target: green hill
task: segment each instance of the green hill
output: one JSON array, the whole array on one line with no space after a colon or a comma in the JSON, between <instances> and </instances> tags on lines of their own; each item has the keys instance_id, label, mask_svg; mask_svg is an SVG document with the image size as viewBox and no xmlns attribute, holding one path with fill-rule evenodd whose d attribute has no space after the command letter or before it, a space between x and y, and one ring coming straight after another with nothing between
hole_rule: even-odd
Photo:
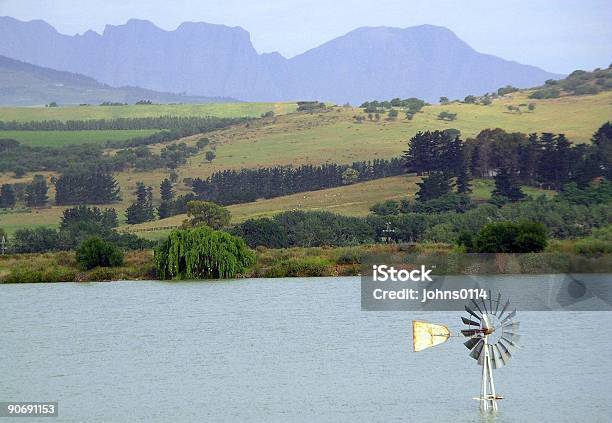
<instances>
[{"instance_id":1,"label":"green hill","mask_svg":"<svg viewBox=\"0 0 612 423\"><path fill-rule=\"evenodd\" d=\"M396 157L407 148L407 142L417 131L454 128L460 130L464 139L475 136L483 129L499 127L508 131L565 133L573 143L587 143L595 131L612 116L612 91L590 95L563 96L553 99L529 99L532 90L515 92L497 98L488 105L453 102L449 104L426 106L409 121L401 112L396 119L388 120L384 114L380 120L370 119L363 109L344 107L331 107L323 111L312 113L294 113L296 103L239 103L206 105L38 108L0 108L0 120L10 120L22 112L31 114L23 120L62 119L83 119L93 113L122 113L113 117L130 116L140 113L155 113L155 108L173 108L187 113L204 110L218 114L236 114L249 110L252 116L267 110L275 110L276 116L230 127L205 134L215 148L216 158L211 162L205 160L205 150L190 157L187 163L177 168L178 180L176 188L180 195L189 191L188 178L206 177L219 170L264 167L277 165L321 164L326 162L349 163L354 161ZM399 184L390 179L365 183L343 188L341 197L333 197L340 203L328 202L320 207L344 213L365 213L371 203L384 199L408 194L410 184ZM121 215L133 200L133 193L137 182L141 181L154 188L154 201L159 202L158 184L168 175L168 170L158 169L150 171L123 171L116 174L120 185L123 199L121 203L113 205ZM22 213L0 214L0 226L12 231L19 227L41 225L56 225L64 208L53 206ZM232 212L236 218L273 213L286 207L294 207L301 193L289 198L261 201L246 205L232 206ZM28 173L22 179L6 173L0 175L0 183L21 183L30 181L35 173ZM450 122L437 118L442 110L457 114L456 120ZM189 145L194 145L201 136L196 135L182 140ZM321 191L301 195L313 198L329 193ZM148 146L154 152L159 153L163 144ZM316 201L305 205L310 208L318 208ZM53 172L36 172L52 178ZM49 195L52 202L55 193L51 191ZM531 111L527 106L528 102L533 104Z\"/></svg>"}]
</instances>

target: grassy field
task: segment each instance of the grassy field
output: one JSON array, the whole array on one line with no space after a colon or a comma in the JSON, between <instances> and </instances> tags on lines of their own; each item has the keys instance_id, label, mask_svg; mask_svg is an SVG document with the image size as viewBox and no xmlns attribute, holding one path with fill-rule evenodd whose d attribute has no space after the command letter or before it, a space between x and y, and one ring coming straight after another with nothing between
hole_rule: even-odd
<instances>
[{"instance_id":1,"label":"grassy field","mask_svg":"<svg viewBox=\"0 0 612 423\"><path fill-rule=\"evenodd\" d=\"M85 144L103 144L107 141L119 141L137 137L147 136L160 131L153 129L145 130L93 130L71 131L0 131L0 138L12 138L24 145L33 146L47 146L56 147L68 145Z\"/></svg>"},{"instance_id":2,"label":"grassy field","mask_svg":"<svg viewBox=\"0 0 612 423\"><path fill-rule=\"evenodd\" d=\"M234 117L259 117L263 112L274 111L276 115L293 112L297 107L295 103L226 103L151 105L103 106L71 106L47 108L43 107L0 107L0 121L13 121L72 120L103 119L144 117L173 116L201 116Z\"/></svg>"},{"instance_id":3,"label":"grassy field","mask_svg":"<svg viewBox=\"0 0 612 423\"><path fill-rule=\"evenodd\" d=\"M322 210L349 216L367 216L370 212L370 208L373 204L387 200L413 199L418 188L416 183L420 181L420 177L414 176L395 176L346 186L295 194L269 199L263 199L249 203L233 205L226 207L231 211L232 223L239 223L250 218L268 217L283 212L293 210ZM121 227L121 231L136 232L141 236L150 239L159 239L166 236L172 229L155 229L180 225L186 219L186 215L178 215L166 219L135 225L126 225ZM472 197L475 201L482 202L488 200L494 187L493 180L474 180ZM536 196L540 194L553 195L553 191L547 191L529 187L522 188L526 194Z\"/></svg>"},{"instance_id":4,"label":"grassy field","mask_svg":"<svg viewBox=\"0 0 612 423\"><path fill-rule=\"evenodd\" d=\"M407 148L407 141L419 130L454 128L461 130L464 138L474 136L483 129L499 127L509 131L519 131L527 133L548 131L565 133L572 142L588 142L593 132L612 117L612 92L589 96L575 96L544 100L529 100L523 91L496 100L488 106L455 103L427 106L409 122L401 112L397 120L366 121L360 124L355 122L354 115L364 114L361 109L337 107L325 112L312 114L298 113L281 114L294 110L295 105L288 103L245 103L163 106L90 107L0 109L0 120L13 120L48 119L78 119L148 115L197 113L223 115L244 115L248 111L257 116L274 106L277 116L227 128L207 134L216 149L216 158L211 164L204 159L204 152L190 158L187 164L178 169L179 183L176 187L179 194L187 192L189 188L181 182L185 178L206 177L218 170L282 165L317 164L328 162L349 163L353 161L397 157ZM296 195L231 207L235 220L301 207L308 209L321 208L348 214L365 214L370 205L378 201L409 195L415 181L405 181L398 177L328 190ZM123 201L114 206L121 214L133 200L133 191L138 180L154 187L154 194L157 201L159 184L168 172L160 169L149 172L121 172L116 175L122 190ZM19 226L56 225L63 208L51 207L28 213L0 215L0 226L12 231ZM17 180L12 174L0 174L0 183L26 182L32 179L33 173ZM506 106L532 103L536 105L535 111L509 112ZM452 122L440 121L436 116L442 111L457 113L457 120ZM475 196L485 198L491 186L475 187ZM199 135L183 140L194 145ZM153 145L151 149L156 151L162 147ZM165 226L163 221L154 225Z\"/></svg>"},{"instance_id":5,"label":"grassy field","mask_svg":"<svg viewBox=\"0 0 612 423\"><path fill-rule=\"evenodd\" d=\"M509 131L520 131L525 133L550 131L564 133L575 143L588 142L594 131L612 116L612 91L594 96L572 97L538 101L528 100L524 93L518 93L511 97L498 100L487 106L454 103L447 105L427 106L410 121L404 120L402 113L396 121L382 120L378 122L367 120L359 125L352 117L363 113L361 109L341 108L318 114L293 114L232 127L209 134L209 138L217 143L217 157L212 164L207 163L202 154L191 159L192 164L184 169L184 177L207 176L212 172L220 169L309 163L316 164L332 161L346 163L354 161L399 156L407 147L407 141L417 132L422 130L455 128L461 130L463 138L476 136L482 129L499 127ZM533 101L537 106L533 112L511 113L507 111L506 105L517 105ZM457 120L452 122L441 121L436 117L443 109L457 114Z\"/></svg>"}]
</instances>

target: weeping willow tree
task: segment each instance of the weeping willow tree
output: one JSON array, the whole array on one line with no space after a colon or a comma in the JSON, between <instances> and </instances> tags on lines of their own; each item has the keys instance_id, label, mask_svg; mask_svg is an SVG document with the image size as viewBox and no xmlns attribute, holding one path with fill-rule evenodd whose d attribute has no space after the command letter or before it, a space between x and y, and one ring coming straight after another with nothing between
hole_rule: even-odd
<instances>
[{"instance_id":1,"label":"weeping willow tree","mask_svg":"<svg viewBox=\"0 0 612 423\"><path fill-rule=\"evenodd\" d=\"M161 279L217 279L234 277L237 273L242 273L255 262L255 256L242 239L221 231L216 231L206 226L193 229L181 229L172 231L167 240L155 250L155 260L158 273Z\"/></svg>"}]
</instances>

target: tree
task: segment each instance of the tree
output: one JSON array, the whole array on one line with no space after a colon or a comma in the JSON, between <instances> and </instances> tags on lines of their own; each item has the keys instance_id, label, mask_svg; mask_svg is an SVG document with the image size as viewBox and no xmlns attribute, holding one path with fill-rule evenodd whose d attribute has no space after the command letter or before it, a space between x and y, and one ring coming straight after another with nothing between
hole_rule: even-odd
<instances>
[{"instance_id":1,"label":"tree","mask_svg":"<svg viewBox=\"0 0 612 423\"><path fill-rule=\"evenodd\" d=\"M232 235L237 236L243 239L249 247L254 248L260 246L264 246L270 248L284 248L288 247L288 241L287 236L280 225L275 221L269 218L261 218L257 219L250 219L232 228Z\"/></svg>"},{"instance_id":2,"label":"tree","mask_svg":"<svg viewBox=\"0 0 612 423\"><path fill-rule=\"evenodd\" d=\"M464 103L471 104L475 103L476 101L476 97L473 95L469 95L464 98Z\"/></svg>"},{"instance_id":3,"label":"tree","mask_svg":"<svg viewBox=\"0 0 612 423\"><path fill-rule=\"evenodd\" d=\"M213 151L210 150L205 153L205 158L208 162L212 162L215 159L216 155Z\"/></svg>"},{"instance_id":4,"label":"tree","mask_svg":"<svg viewBox=\"0 0 612 423\"><path fill-rule=\"evenodd\" d=\"M539 161L538 174L541 182L551 188L559 190L569 181L572 162L571 142L562 134L555 135L551 133L543 133L539 139L540 157L543 159Z\"/></svg>"},{"instance_id":5,"label":"tree","mask_svg":"<svg viewBox=\"0 0 612 423\"><path fill-rule=\"evenodd\" d=\"M85 270L89 270L98 267L117 267L122 265L124 256L122 251L115 245L98 237L91 237L83 242L76 252L76 259L80 266Z\"/></svg>"},{"instance_id":6,"label":"tree","mask_svg":"<svg viewBox=\"0 0 612 423\"><path fill-rule=\"evenodd\" d=\"M127 223L130 224L136 224L154 220L155 216L152 201L152 188L146 186L141 182L137 182L136 197L135 202L130 205L126 211Z\"/></svg>"},{"instance_id":7,"label":"tree","mask_svg":"<svg viewBox=\"0 0 612 423\"><path fill-rule=\"evenodd\" d=\"M201 150L202 149L209 145L210 141L209 138L205 137L203 137L199 139L196 144L196 147Z\"/></svg>"},{"instance_id":8,"label":"tree","mask_svg":"<svg viewBox=\"0 0 612 423\"><path fill-rule=\"evenodd\" d=\"M495 188L492 193L492 198L495 202L516 201L523 199L525 195L522 191L520 185L514 172L506 168L500 168L495 177Z\"/></svg>"},{"instance_id":9,"label":"tree","mask_svg":"<svg viewBox=\"0 0 612 423\"><path fill-rule=\"evenodd\" d=\"M606 177L608 180L612 180L612 122L606 122L595 132L592 138L592 142L596 149L594 160L597 164L597 165L601 170L602 175Z\"/></svg>"},{"instance_id":10,"label":"tree","mask_svg":"<svg viewBox=\"0 0 612 423\"><path fill-rule=\"evenodd\" d=\"M536 108L536 104L534 103L529 103L528 106L528 110L530 111L534 111Z\"/></svg>"},{"instance_id":11,"label":"tree","mask_svg":"<svg viewBox=\"0 0 612 423\"><path fill-rule=\"evenodd\" d=\"M353 168L349 166L342 174L342 184L345 185L349 185L355 183L359 180L359 172Z\"/></svg>"},{"instance_id":12,"label":"tree","mask_svg":"<svg viewBox=\"0 0 612 423\"><path fill-rule=\"evenodd\" d=\"M255 256L242 239L221 231L217 231L205 226L192 229L173 230L168 238L156 249L154 254L157 271L161 279L208 279L231 278L245 271L255 263Z\"/></svg>"},{"instance_id":13,"label":"tree","mask_svg":"<svg viewBox=\"0 0 612 423\"><path fill-rule=\"evenodd\" d=\"M449 98L445 96L442 96L441 98L440 96L439 103L445 105L443 104L448 104L449 102Z\"/></svg>"},{"instance_id":14,"label":"tree","mask_svg":"<svg viewBox=\"0 0 612 423\"><path fill-rule=\"evenodd\" d=\"M421 202L431 200L451 192L451 187L449 175L444 172L436 171L438 172L433 172L421 182L416 184L419 186L419 190L416 194L416 199Z\"/></svg>"},{"instance_id":15,"label":"tree","mask_svg":"<svg viewBox=\"0 0 612 423\"><path fill-rule=\"evenodd\" d=\"M195 200L187 202L187 214L189 219L183 223L183 227L197 227L201 225L205 225L215 229L220 229L229 225L231 213L225 208L212 202Z\"/></svg>"},{"instance_id":16,"label":"tree","mask_svg":"<svg viewBox=\"0 0 612 423\"><path fill-rule=\"evenodd\" d=\"M391 120L395 120L398 116L399 114L398 110L394 109L390 109L388 113L388 119Z\"/></svg>"},{"instance_id":17,"label":"tree","mask_svg":"<svg viewBox=\"0 0 612 423\"><path fill-rule=\"evenodd\" d=\"M447 111L443 111L438 114L438 119L443 120L449 121L453 121L457 119L457 113L452 113Z\"/></svg>"},{"instance_id":18,"label":"tree","mask_svg":"<svg viewBox=\"0 0 612 423\"><path fill-rule=\"evenodd\" d=\"M15 191L13 185L9 184L3 184L0 188L0 208L14 208L16 201Z\"/></svg>"},{"instance_id":19,"label":"tree","mask_svg":"<svg viewBox=\"0 0 612 423\"><path fill-rule=\"evenodd\" d=\"M471 179L469 174L467 165L464 160L464 162L459 168L457 175L456 183L457 193L463 194L467 194L472 191L471 186Z\"/></svg>"},{"instance_id":20,"label":"tree","mask_svg":"<svg viewBox=\"0 0 612 423\"><path fill-rule=\"evenodd\" d=\"M111 172L103 168L90 169L84 168L72 168L63 173L55 182L56 193L55 200L56 205L98 204L106 204L118 201L121 199L119 194L120 190L118 183Z\"/></svg>"},{"instance_id":21,"label":"tree","mask_svg":"<svg viewBox=\"0 0 612 423\"><path fill-rule=\"evenodd\" d=\"M472 242L477 253L524 253L539 252L543 251L547 244L546 230L543 224L529 221L525 221L520 223L508 222L495 222L487 224L478 234Z\"/></svg>"},{"instance_id":22,"label":"tree","mask_svg":"<svg viewBox=\"0 0 612 423\"><path fill-rule=\"evenodd\" d=\"M436 171L442 171L454 175L458 169L461 161L461 157L463 149L463 143L455 133L450 131L432 131L418 132L409 142L409 147L402 157L405 161L408 171L420 174Z\"/></svg>"},{"instance_id":23,"label":"tree","mask_svg":"<svg viewBox=\"0 0 612 423\"><path fill-rule=\"evenodd\" d=\"M400 213L400 202L393 200L386 200L386 201L374 204L370 207L370 211L376 215L382 216L397 215Z\"/></svg>"},{"instance_id":24,"label":"tree","mask_svg":"<svg viewBox=\"0 0 612 423\"><path fill-rule=\"evenodd\" d=\"M58 246L58 232L54 229L42 227L31 229L20 229L16 231L13 237L13 250L17 253L39 253L49 251L56 250Z\"/></svg>"},{"instance_id":25,"label":"tree","mask_svg":"<svg viewBox=\"0 0 612 423\"><path fill-rule=\"evenodd\" d=\"M48 195L47 197L48 188L45 177L41 175L35 175L33 181L26 186L25 193L25 202L28 207L41 207L45 205L48 201Z\"/></svg>"},{"instance_id":26,"label":"tree","mask_svg":"<svg viewBox=\"0 0 612 423\"><path fill-rule=\"evenodd\" d=\"M158 209L158 213L161 220L162 219L171 216L173 211L173 202L175 194L173 188L172 182L167 178L165 178L160 185L160 189L161 203Z\"/></svg>"},{"instance_id":27,"label":"tree","mask_svg":"<svg viewBox=\"0 0 612 423\"><path fill-rule=\"evenodd\" d=\"M90 207L83 205L82 205L64 210L60 223L60 230L66 230L81 226L81 227L91 225L106 229L111 229L118 226L117 212L113 208L105 209L103 210L97 207Z\"/></svg>"}]
</instances>

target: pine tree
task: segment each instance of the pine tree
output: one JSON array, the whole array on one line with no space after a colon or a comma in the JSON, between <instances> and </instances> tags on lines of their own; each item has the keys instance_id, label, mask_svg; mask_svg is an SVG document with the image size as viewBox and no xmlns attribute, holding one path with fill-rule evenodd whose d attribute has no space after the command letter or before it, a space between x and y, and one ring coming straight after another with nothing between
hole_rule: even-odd
<instances>
[{"instance_id":1,"label":"pine tree","mask_svg":"<svg viewBox=\"0 0 612 423\"><path fill-rule=\"evenodd\" d=\"M592 137L592 144L596 147L595 158L603 174L608 180L612 180L612 122L607 122L599 128Z\"/></svg>"},{"instance_id":2,"label":"pine tree","mask_svg":"<svg viewBox=\"0 0 612 423\"><path fill-rule=\"evenodd\" d=\"M463 194L467 194L472 192L471 185L471 179L464 159L463 165L459 167L457 174L456 185L457 193Z\"/></svg>"},{"instance_id":3,"label":"pine tree","mask_svg":"<svg viewBox=\"0 0 612 423\"><path fill-rule=\"evenodd\" d=\"M419 189L416 195L416 199L421 202L428 201L449 193L451 190L450 176L443 172L432 172L428 177L424 178L422 182L418 183Z\"/></svg>"},{"instance_id":4,"label":"pine tree","mask_svg":"<svg viewBox=\"0 0 612 423\"><path fill-rule=\"evenodd\" d=\"M162 219L171 216L173 212L173 202L175 194L173 190L173 186L171 182L168 178L165 178L160 185L160 189L161 203L158 209L159 218Z\"/></svg>"},{"instance_id":5,"label":"pine tree","mask_svg":"<svg viewBox=\"0 0 612 423\"><path fill-rule=\"evenodd\" d=\"M12 208L15 206L16 200L15 192L13 186L10 184L3 184L0 189L0 208Z\"/></svg>"},{"instance_id":6,"label":"pine tree","mask_svg":"<svg viewBox=\"0 0 612 423\"><path fill-rule=\"evenodd\" d=\"M55 201L56 205L98 204L106 204L121 200L119 193L120 189L118 183L111 173L103 169L99 169L92 171L88 169L76 168L78 169L71 169L62 174L55 182L55 191L56 189Z\"/></svg>"},{"instance_id":7,"label":"pine tree","mask_svg":"<svg viewBox=\"0 0 612 423\"><path fill-rule=\"evenodd\" d=\"M154 210L152 202L152 187L147 187L141 182L137 182L136 199L134 203L128 207L126 211L127 223L130 224L135 224L153 220L154 218Z\"/></svg>"},{"instance_id":8,"label":"pine tree","mask_svg":"<svg viewBox=\"0 0 612 423\"><path fill-rule=\"evenodd\" d=\"M169 202L173 200L175 195L174 192L172 182L167 178L165 178L160 185L160 191L161 201L164 202Z\"/></svg>"},{"instance_id":9,"label":"pine tree","mask_svg":"<svg viewBox=\"0 0 612 423\"><path fill-rule=\"evenodd\" d=\"M504 202L504 198L510 201L517 201L522 199L526 196L522 191L515 173L510 170L502 167L495 176L495 188L492 194L494 200Z\"/></svg>"},{"instance_id":10,"label":"pine tree","mask_svg":"<svg viewBox=\"0 0 612 423\"><path fill-rule=\"evenodd\" d=\"M48 201L48 187L44 176L36 174L32 182L26 186L25 193L25 202L28 207L41 207L45 205Z\"/></svg>"}]
</instances>

